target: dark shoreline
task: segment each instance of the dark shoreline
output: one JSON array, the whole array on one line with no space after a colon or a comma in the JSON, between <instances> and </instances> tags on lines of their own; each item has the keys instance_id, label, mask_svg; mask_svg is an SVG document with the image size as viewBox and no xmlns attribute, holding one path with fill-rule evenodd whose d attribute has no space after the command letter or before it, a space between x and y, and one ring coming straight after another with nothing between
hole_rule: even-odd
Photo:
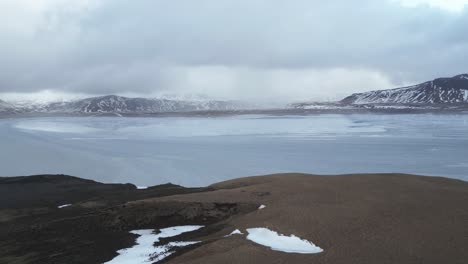
<instances>
[{"instance_id":1,"label":"dark shoreline","mask_svg":"<svg viewBox=\"0 0 468 264\"><path fill-rule=\"evenodd\" d=\"M130 247L137 236L127 233L136 229L157 229L171 226L200 224L207 228L173 238L178 241L187 239L203 242L180 251L163 262L174 263L269 263L275 260L291 263L371 263L383 263L439 263L443 259L448 263L463 263L468 257L468 253L464 248L468 242L468 208L468 182L438 177L397 174L363 174L328 176L297 174L279 174L267 176L242 178L216 184L203 188L187 188L170 184L156 186L140 191L132 184L105 184L63 175L50 175L0 178L0 263L102 263L115 257L118 249ZM267 227L285 234L295 234L317 243L326 251L317 255L288 254L272 251L249 242L241 236L228 238L223 237L235 228ZM71 203L73 205L59 210L56 206ZM268 207L261 211L256 209L263 203Z\"/></svg>"}]
</instances>

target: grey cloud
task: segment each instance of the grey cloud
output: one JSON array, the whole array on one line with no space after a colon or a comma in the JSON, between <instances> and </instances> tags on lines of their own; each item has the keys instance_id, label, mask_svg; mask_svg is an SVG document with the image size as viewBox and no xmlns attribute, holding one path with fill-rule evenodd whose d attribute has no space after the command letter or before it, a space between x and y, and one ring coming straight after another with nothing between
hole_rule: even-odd
<instances>
[{"instance_id":1,"label":"grey cloud","mask_svg":"<svg viewBox=\"0 0 468 264\"><path fill-rule=\"evenodd\" d=\"M0 31L0 92L33 92L45 89L93 94L132 92L144 94L162 90L191 90L190 71L173 70L178 68L196 69L200 67L226 67L232 70L236 76L255 82L250 89L258 89L258 94L267 92L269 84L265 73L260 78L254 73L282 70L294 71L346 69L350 72L366 70L379 73L395 85L421 81L439 76L449 76L466 71L467 65L463 58L468 52L468 39L465 33L468 22L468 13L454 14L432 8L404 8L390 1L361 0L357 1L332 0L326 1L297 0L293 1L265 0L179 0L165 1L143 0L138 1L120 0L103 0L97 7L74 15L56 9L45 14L47 23L34 30L34 34L24 35ZM331 95L335 89L329 85L324 85ZM235 88L230 85L228 94L235 94ZM252 69L251 74L245 74L246 69ZM217 85L216 80L206 85ZM246 92L241 86L238 92ZM354 82L353 87L360 85Z\"/></svg>"}]
</instances>

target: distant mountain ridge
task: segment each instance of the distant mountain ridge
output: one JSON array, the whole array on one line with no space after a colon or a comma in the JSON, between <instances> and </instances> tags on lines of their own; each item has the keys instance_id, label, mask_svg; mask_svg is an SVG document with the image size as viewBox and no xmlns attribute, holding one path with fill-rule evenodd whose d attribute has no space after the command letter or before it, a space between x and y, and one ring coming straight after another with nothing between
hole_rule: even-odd
<instances>
[{"instance_id":1,"label":"distant mountain ridge","mask_svg":"<svg viewBox=\"0 0 468 264\"><path fill-rule=\"evenodd\" d=\"M152 113L175 112L208 111L221 111L245 109L256 107L242 102L230 101L205 100L187 101L152 98L131 98L114 95L108 95L106 96L94 97L65 102L54 102L46 104L21 104L15 105L0 101L0 111L13 111L18 112L57 113Z\"/></svg>"},{"instance_id":2,"label":"distant mountain ridge","mask_svg":"<svg viewBox=\"0 0 468 264\"><path fill-rule=\"evenodd\" d=\"M15 107L11 104L4 101L0 100L0 112L15 112Z\"/></svg>"},{"instance_id":3,"label":"distant mountain ridge","mask_svg":"<svg viewBox=\"0 0 468 264\"><path fill-rule=\"evenodd\" d=\"M161 98L132 98L114 95L101 96L63 102L41 103L31 103L25 102L11 103L0 100L0 113L14 114L21 113L52 113L75 114L91 114L95 113L112 114L142 114L180 112L211 111L225 111L269 109L266 105L236 101L209 100L198 96L194 98L172 97L175 99ZM285 107L276 107L275 109L333 110L348 111L360 109L468 109L468 74L462 74L449 78L440 78L412 86L385 90L379 90L353 94L337 102L299 102L290 104Z\"/></svg>"},{"instance_id":4,"label":"distant mountain ridge","mask_svg":"<svg viewBox=\"0 0 468 264\"><path fill-rule=\"evenodd\" d=\"M224 101L183 101L163 99L131 98L113 95L99 97L89 98L66 103L57 103L49 104L46 108L46 112L70 112L93 113L144 113L167 112L182 112L208 110L232 110L237 107L236 103Z\"/></svg>"},{"instance_id":5,"label":"distant mountain ridge","mask_svg":"<svg viewBox=\"0 0 468 264\"><path fill-rule=\"evenodd\" d=\"M354 94L343 99L340 103L349 104L453 104L468 103L468 74L463 74L448 78L440 78L412 86L386 90L380 90Z\"/></svg>"}]
</instances>

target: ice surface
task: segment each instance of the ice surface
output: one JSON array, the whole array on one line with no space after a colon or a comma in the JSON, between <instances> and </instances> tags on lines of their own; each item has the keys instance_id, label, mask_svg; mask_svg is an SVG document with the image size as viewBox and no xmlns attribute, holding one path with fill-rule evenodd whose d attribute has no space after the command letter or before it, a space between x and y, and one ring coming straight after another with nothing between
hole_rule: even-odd
<instances>
[{"instance_id":1,"label":"ice surface","mask_svg":"<svg viewBox=\"0 0 468 264\"><path fill-rule=\"evenodd\" d=\"M102 138L108 139L110 135L116 134L128 138L140 138L144 139L167 138L208 137L223 136L256 135L265 136L300 135L304 136L311 135L360 133L385 131L383 127L370 124L366 125L355 125L352 120L334 115L332 119L325 116L317 116L312 119L308 117L287 116L275 118L258 115L247 115L243 116L216 118L130 118L116 119L111 117L89 118L42 118L22 120L14 124L15 128L27 131L79 134L91 134L89 138L100 138L94 135L106 135ZM282 125L277 125L280 119ZM76 140L81 137L72 137Z\"/></svg>"},{"instance_id":2,"label":"ice surface","mask_svg":"<svg viewBox=\"0 0 468 264\"><path fill-rule=\"evenodd\" d=\"M179 226L161 229L159 234L154 234L154 230L140 230L130 231L134 234L139 235L134 246L127 249L118 250L119 255L105 264L129 264L152 263L161 260L174 253L173 248L176 247L182 247L198 243L199 242L172 242L165 245L155 247L152 245L156 242L159 242L160 238L173 237L187 232L191 232L202 228L204 226Z\"/></svg>"},{"instance_id":3,"label":"ice surface","mask_svg":"<svg viewBox=\"0 0 468 264\"><path fill-rule=\"evenodd\" d=\"M251 228L247 230L248 234L247 239L252 241L258 244L271 248L272 250L285 252L289 253L310 254L314 254L322 252L323 250L312 243L304 239L302 239L294 235L288 236L282 235L270 230L266 228Z\"/></svg>"},{"instance_id":4,"label":"ice surface","mask_svg":"<svg viewBox=\"0 0 468 264\"><path fill-rule=\"evenodd\" d=\"M77 134L86 133L98 132L100 131L96 128L78 124L71 122L50 121L34 120L29 121L19 122L14 126L20 130L40 131L44 132L61 133L73 133Z\"/></svg>"},{"instance_id":5,"label":"ice surface","mask_svg":"<svg viewBox=\"0 0 468 264\"><path fill-rule=\"evenodd\" d=\"M336 115L289 116L241 116L206 118L155 118L75 117L0 119L0 154L1 176L48 174L68 174L104 182L132 183L138 186L152 186L169 182L189 187L206 185L243 176L288 172L300 172L318 174L332 174L396 172L451 177L468 181L467 169L454 165L466 162L468 151L468 114L408 114L402 115L368 114ZM428 149L438 149L429 153Z\"/></svg>"}]
</instances>

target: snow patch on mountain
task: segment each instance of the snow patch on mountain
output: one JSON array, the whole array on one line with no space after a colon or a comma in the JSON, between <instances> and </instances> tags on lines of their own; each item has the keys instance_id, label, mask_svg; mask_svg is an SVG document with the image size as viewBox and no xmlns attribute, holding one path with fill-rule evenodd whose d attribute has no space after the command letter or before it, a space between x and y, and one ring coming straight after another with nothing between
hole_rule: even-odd
<instances>
[{"instance_id":1,"label":"snow patch on mountain","mask_svg":"<svg viewBox=\"0 0 468 264\"><path fill-rule=\"evenodd\" d=\"M468 103L468 74L464 74L449 78L442 78L412 86L387 90L380 90L354 94L342 100L341 103L352 104L445 104Z\"/></svg>"},{"instance_id":2,"label":"snow patch on mountain","mask_svg":"<svg viewBox=\"0 0 468 264\"><path fill-rule=\"evenodd\" d=\"M30 101L21 101L17 102L13 105L2 101L0 104L0 111L6 111L6 109L14 109L19 112L55 113L112 113L116 114L123 113L152 113L175 112L212 111L222 111L239 110L264 108L263 106L237 101L229 101L205 100L198 96L196 100L192 97L193 100L179 100L159 98L131 98L114 95L103 96L69 101L64 101L48 103L37 103Z\"/></svg>"}]
</instances>

